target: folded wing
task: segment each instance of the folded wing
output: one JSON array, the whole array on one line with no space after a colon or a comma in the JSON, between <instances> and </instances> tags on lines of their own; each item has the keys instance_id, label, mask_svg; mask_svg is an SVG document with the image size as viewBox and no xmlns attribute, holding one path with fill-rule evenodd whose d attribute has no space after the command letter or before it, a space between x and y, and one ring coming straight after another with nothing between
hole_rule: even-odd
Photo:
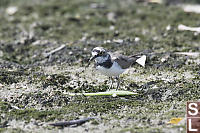
<instances>
[{"instance_id":1,"label":"folded wing","mask_svg":"<svg viewBox=\"0 0 200 133\"><path fill-rule=\"evenodd\" d=\"M122 69L126 69L130 67L132 64L136 63L136 62L144 67L145 65L146 60L146 56L144 55L140 56L136 55L130 56L118 55L120 54L116 55L118 54L112 54L111 56L112 60L116 62L120 65Z\"/></svg>"}]
</instances>

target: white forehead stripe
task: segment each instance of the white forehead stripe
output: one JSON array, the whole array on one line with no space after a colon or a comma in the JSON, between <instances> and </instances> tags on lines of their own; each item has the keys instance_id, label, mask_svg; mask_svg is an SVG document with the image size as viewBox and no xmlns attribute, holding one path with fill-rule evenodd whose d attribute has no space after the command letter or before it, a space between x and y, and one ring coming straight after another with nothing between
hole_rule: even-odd
<instances>
[{"instance_id":1,"label":"white forehead stripe","mask_svg":"<svg viewBox=\"0 0 200 133\"><path fill-rule=\"evenodd\" d=\"M94 56L98 54L97 52L92 52L92 56Z\"/></svg>"},{"instance_id":2,"label":"white forehead stripe","mask_svg":"<svg viewBox=\"0 0 200 133\"><path fill-rule=\"evenodd\" d=\"M106 50L101 47L97 47L93 49L93 51L97 50L98 51L104 51Z\"/></svg>"}]
</instances>

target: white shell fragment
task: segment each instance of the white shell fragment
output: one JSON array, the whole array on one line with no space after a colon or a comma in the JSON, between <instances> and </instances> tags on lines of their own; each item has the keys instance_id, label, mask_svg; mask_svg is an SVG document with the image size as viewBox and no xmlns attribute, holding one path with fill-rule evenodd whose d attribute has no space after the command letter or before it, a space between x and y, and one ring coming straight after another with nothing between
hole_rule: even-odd
<instances>
[{"instance_id":1,"label":"white shell fragment","mask_svg":"<svg viewBox=\"0 0 200 133\"><path fill-rule=\"evenodd\" d=\"M192 27L186 26L182 24L179 24L178 26L178 30L183 31L185 30L188 31L200 32L200 27Z\"/></svg>"},{"instance_id":2,"label":"white shell fragment","mask_svg":"<svg viewBox=\"0 0 200 133\"><path fill-rule=\"evenodd\" d=\"M175 52L175 54L182 55L184 55L196 57L200 56L200 53L198 52Z\"/></svg>"},{"instance_id":3,"label":"white shell fragment","mask_svg":"<svg viewBox=\"0 0 200 133\"><path fill-rule=\"evenodd\" d=\"M119 43L123 43L123 40L121 39L114 39L113 42Z\"/></svg>"},{"instance_id":4,"label":"white shell fragment","mask_svg":"<svg viewBox=\"0 0 200 133\"><path fill-rule=\"evenodd\" d=\"M185 13L186 12L191 12L200 14L200 5L182 5L182 7Z\"/></svg>"},{"instance_id":5,"label":"white shell fragment","mask_svg":"<svg viewBox=\"0 0 200 133\"><path fill-rule=\"evenodd\" d=\"M140 40L140 38L139 37L135 37L134 41L137 42L141 41Z\"/></svg>"},{"instance_id":6,"label":"white shell fragment","mask_svg":"<svg viewBox=\"0 0 200 133\"><path fill-rule=\"evenodd\" d=\"M13 15L18 11L18 7L15 6L11 6L6 9L6 13L9 15Z\"/></svg>"},{"instance_id":7,"label":"white shell fragment","mask_svg":"<svg viewBox=\"0 0 200 133\"><path fill-rule=\"evenodd\" d=\"M166 28L167 31L171 30L171 25L168 25Z\"/></svg>"}]
</instances>

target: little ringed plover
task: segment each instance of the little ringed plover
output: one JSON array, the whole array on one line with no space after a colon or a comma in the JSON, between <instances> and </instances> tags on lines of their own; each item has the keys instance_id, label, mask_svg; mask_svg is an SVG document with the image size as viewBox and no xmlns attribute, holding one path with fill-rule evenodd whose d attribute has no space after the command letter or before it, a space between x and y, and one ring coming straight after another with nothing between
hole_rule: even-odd
<instances>
[{"instance_id":1,"label":"little ringed plover","mask_svg":"<svg viewBox=\"0 0 200 133\"><path fill-rule=\"evenodd\" d=\"M116 91L119 87L119 82L120 84L119 75L121 74L133 64L136 63L136 62L144 67L145 65L146 57L145 55L139 56L138 55L126 56L120 54L116 54L109 52L102 47L95 47L92 51L92 57L90 58L88 66L89 66L90 62L94 60L95 60L95 66L96 70L103 74L104 75L108 76L111 81L111 85L109 89L111 89L113 85L113 77L117 79L118 80L117 84L117 88Z\"/></svg>"}]
</instances>

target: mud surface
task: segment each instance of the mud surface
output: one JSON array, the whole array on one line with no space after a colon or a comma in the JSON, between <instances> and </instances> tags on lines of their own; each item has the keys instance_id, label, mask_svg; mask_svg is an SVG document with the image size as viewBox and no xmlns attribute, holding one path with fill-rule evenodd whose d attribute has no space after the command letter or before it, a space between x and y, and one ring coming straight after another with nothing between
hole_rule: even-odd
<instances>
[{"instance_id":1,"label":"mud surface","mask_svg":"<svg viewBox=\"0 0 200 133\"><path fill-rule=\"evenodd\" d=\"M177 125L167 124L170 119L176 117L180 117L185 118L186 110L186 101L195 101L200 99L200 57L174 54L177 52L200 52L200 38L198 33L187 31L178 31L177 26L181 24L198 27L200 24L200 15L193 13L185 13L181 8L178 1L175 3L168 2L161 4L155 4L144 2L139 2L128 0L103 0L95 3L89 0L71 0L67 1L63 0L58 1L54 0L45 1L39 0L22 0L14 1L10 0L6 1L3 0L0 6L0 132L93 132L162 132L185 133L185 119ZM97 92L102 92L107 90L110 84L108 78L96 72L91 65L85 70L90 54L90 50L97 46L101 46L113 51L118 51L125 55L129 55L142 52L147 55L147 63L145 68L135 65L125 72L121 77L122 81L120 89L136 92L139 95L121 97L103 96L94 97L76 96L70 96L66 93ZM51 123L61 121L67 121L95 116L96 118L82 125L75 127L58 128L48 125ZM60 50L52 53L55 49L62 47Z\"/></svg>"}]
</instances>

